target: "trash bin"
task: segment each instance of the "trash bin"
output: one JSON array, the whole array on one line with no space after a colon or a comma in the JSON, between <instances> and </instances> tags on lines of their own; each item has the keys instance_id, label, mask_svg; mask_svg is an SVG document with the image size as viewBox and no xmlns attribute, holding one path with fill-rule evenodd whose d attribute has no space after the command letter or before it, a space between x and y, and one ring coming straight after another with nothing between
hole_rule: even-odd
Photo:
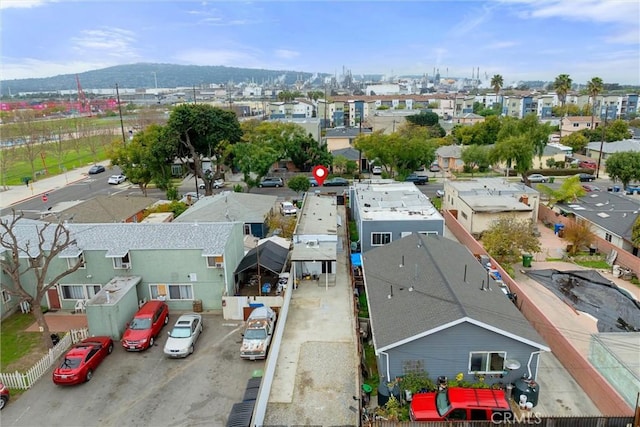
<instances>
[{"instance_id":1,"label":"trash bin","mask_svg":"<svg viewBox=\"0 0 640 427\"><path fill-rule=\"evenodd\" d=\"M203 311L202 299L197 299L193 301L193 311L197 313L199 313Z\"/></svg>"},{"instance_id":2,"label":"trash bin","mask_svg":"<svg viewBox=\"0 0 640 427\"><path fill-rule=\"evenodd\" d=\"M589 249L589 253L591 256L595 255L595 254L597 250L597 248L593 246L590 246Z\"/></svg>"},{"instance_id":3,"label":"trash bin","mask_svg":"<svg viewBox=\"0 0 640 427\"><path fill-rule=\"evenodd\" d=\"M613 188L613 192L620 192L621 188L620 186L614 185Z\"/></svg>"},{"instance_id":4,"label":"trash bin","mask_svg":"<svg viewBox=\"0 0 640 427\"><path fill-rule=\"evenodd\" d=\"M523 267L531 267L532 263L533 256L530 254L523 254L522 257L522 263Z\"/></svg>"},{"instance_id":5,"label":"trash bin","mask_svg":"<svg viewBox=\"0 0 640 427\"><path fill-rule=\"evenodd\" d=\"M559 235L560 230L564 229L565 225L561 223L557 223L555 224L554 225L554 233L557 235Z\"/></svg>"},{"instance_id":6,"label":"trash bin","mask_svg":"<svg viewBox=\"0 0 640 427\"><path fill-rule=\"evenodd\" d=\"M555 177L550 177L549 179L549 183L554 183L555 179Z\"/></svg>"},{"instance_id":7,"label":"trash bin","mask_svg":"<svg viewBox=\"0 0 640 427\"><path fill-rule=\"evenodd\" d=\"M368 384L363 384L362 387L363 392L364 392L367 397L370 397L372 392L372 387Z\"/></svg>"}]
</instances>

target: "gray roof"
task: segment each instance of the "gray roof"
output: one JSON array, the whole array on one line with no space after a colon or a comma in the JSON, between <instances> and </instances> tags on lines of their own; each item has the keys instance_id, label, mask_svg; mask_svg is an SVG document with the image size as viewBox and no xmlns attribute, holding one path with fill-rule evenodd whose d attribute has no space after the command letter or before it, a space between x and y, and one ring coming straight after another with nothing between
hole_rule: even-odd
<instances>
[{"instance_id":1,"label":"gray roof","mask_svg":"<svg viewBox=\"0 0 640 427\"><path fill-rule=\"evenodd\" d=\"M371 129L363 127L361 130L360 127L339 127L337 128L326 129L325 138L343 138L347 137L354 138L362 134L371 134Z\"/></svg>"},{"instance_id":2,"label":"gray roof","mask_svg":"<svg viewBox=\"0 0 640 427\"><path fill-rule=\"evenodd\" d=\"M339 155L343 156L349 160L359 161L362 157L362 159L366 159L365 155L360 153L357 149L351 147L347 147L347 148L338 149L331 152L333 156L337 156Z\"/></svg>"},{"instance_id":3,"label":"gray roof","mask_svg":"<svg viewBox=\"0 0 640 427\"><path fill-rule=\"evenodd\" d=\"M489 290L482 291L481 286L487 287L488 273L463 245L440 236L413 234L372 250L363 255L363 269L375 347L377 352L400 345L461 322L469 322L544 350L549 350L542 339L496 283L492 280Z\"/></svg>"},{"instance_id":4,"label":"gray roof","mask_svg":"<svg viewBox=\"0 0 640 427\"><path fill-rule=\"evenodd\" d=\"M586 195L579 198L577 202L573 203L558 204L557 207L563 211L574 213L577 217L581 217L595 224L614 235L621 237L631 242L632 228L640 210L640 200L636 199L632 196L625 196L620 193L604 192L591 192Z\"/></svg>"},{"instance_id":5,"label":"gray roof","mask_svg":"<svg viewBox=\"0 0 640 427\"><path fill-rule=\"evenodd\" d=\"M448 145L439 147L436 151L436 155L446 158L461 158L462 152L462 146L456 145Z\"/></svg>"},{"instance_id":6,"label":"gray roof","mask_svg":"<svg viewBox=\"0 0 640 427\"><path fill-rule=\"evenodd\" d=\"M212 256L224 254L225 247L236 223L226 223L200 223L196 224L182 223L117 223L95 224L68 224L64 226L71 232L71 238L76 240L76 245L69 247L60 253L60 257L73 257L78 255L79 251L102 250L107 251L106 257L117 257L122 256L131 250L170 250L193 249L202 251L202 256ZM31 242L31 248L37 249L38 232L46 223L45 240L51 244L57 224L34 221L21 222L14 227L14 232L18 238L20 246L24 247L27 242ZM38 254L31 252L32 257ZM20 255L26 258L26 253Z\"/></svg>"},{"instance_id":7,"label":"gray roof","mask_svg":"<svg viewBox=\"0 0 640 427\"><path fill-rule=\"evenodd\" d=\"M93 198L57 212L57 215L48 216L45 220L52 222L57 222L59 218L63 219L72 218L74 223L97 223L120 222L125 221L158 201L158 199L141 196L113 195L98 195Z\"/></svg>"},{"instance_id":8,"label":"gray roof","mask_svg":"<svg viewBox=\"0 0 640 427\"><path fill-rule=\"evenodd\" d=\"M245 223L263 223L270 212L276 206L277 196L266 195L226 191L217 194L211 197L206 197L199 200L182 214L173 222L220 222L237 221Z\"/></svg>"},{"instance_id":9,"label":"gray roof","mask_svg":"<svg viewBox=\"0 0 640 427\"><path fill-rule=\"evenodd\" d=\"M640 152L640 140L634 139L625 139L625 140L610 142L605 142L602 146L602 152L605 154L610 154L620 152L627 152L629 151ZM587 149L593 151L600 151L601 142L599 141L587 143Z\"/></svg>"}]
</instances>

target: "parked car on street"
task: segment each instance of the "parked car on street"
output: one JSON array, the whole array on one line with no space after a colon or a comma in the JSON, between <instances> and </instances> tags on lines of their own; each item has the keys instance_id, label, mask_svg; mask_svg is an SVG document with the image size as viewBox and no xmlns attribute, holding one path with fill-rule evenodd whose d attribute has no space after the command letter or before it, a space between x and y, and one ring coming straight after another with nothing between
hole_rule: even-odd
<instances>
[{"instance_id":1,"label":"parked car on street","mask_svg":"<svg viewBox=\"0 0 640 427\"><path fill-rule=\"evenodd\" d=\"M438 164L436 163L430 164L429 171L434 172L439 172L440 170L440 168Z\"/></svg>"},{"instance_id":2,"label":"parked car on street","mask_svg":"<svg viewBox=\"0 0 640 427\"><path fill-rule=\"evenodd\" d=\"M2 410L8 401L10 397L10 393L8 388L2 383L0 383L0 410Z\"/></svg>"},{"instance_id":3,"label":"parked car on street","mask_svg":"<svg viewBox=\"0 0 640 427\"><path fill-rule=\"evenodd\" d=\"M324 182L323 186L348 186L350 182L346 179L339 177L335 177L330 179L329 179Z\"/></svg>"},{"instance_id":4,"label":"parked car on street","mask_svg":"<svg viewBox=\"0 0 640 427\"><path fill-rule=\"evenodd\" d=\"M129 351L143 351L153 346L155 341L161 330L169 321L169 312L167 304L163 301L157 300L153 300L145 303L134 316L131 322L127 324L127 328L124 333L122 339L122 347Z\"/></svg>"},{"instance_id":5,"label":"parked car on street","mask_svg":"<svg viewBox=\"0 0 640 427\"><path fill-rule=\"evenodd\" d=\"M203 329L202 316L196 313L188 313L180 316L176 322L172 330L168 333L169 337L164 348L164 354L173 358L186 357L194 352L194 347Z\"/></svg>"},{"instance_id":6,"label":"parked car on street","mask_svg":"<svg viewBox=\"0 0 640 427\"><path fill-rule=\"evenodd\" d=\"M414 173L409 175L405 178L405 182L412 182L417 185L423 185L427 183L428 182L428 178L429 177L425 176L418 175Z\"/></svg>"},{"instance_id":7,"label":"parked car on street","mask_svg":"<svg viewBox=\"0 0 640 427\"><path fill-rule=\"evenodd\" d=\"M282 187L284 186L284 182L282 178L278 177L263 177L259 184L259 187Z\"/></svg>"},{"instance_id":8,"label":"parked car on street","mask_svg":"<svg viewBox=\"0 0 640 427\"><path fill-rule=\"evenodd\" d=\"M528 178L529 182L534 183L546 183L549 179L549 178L541 174L532 174L528 176ZM521 182L525 182L524 178L521 178Z\"/></svg>"},{"instance_id":9,"label":"parked car on street","mask_svg":"<svg viewBox=\"0 0 640 427\"><path fill-rule=\"evenodd\" d=\"M444 190L436 190L436 195L439 199L440 198L444 197Z\"/></svg>"},{"instance_id":10,"label":"parked car on street","mask_svg":"<svg viewBox=\"0 0 640 427\"><path fill-rule=\"evenodd\" d=\"M593 174L584 173L580 173L575 176L578 176L580 182L590 182L595 180L595 176L591 175Z\"/></svg>"},{"instance_id":11,"label":"parked car on street","mask_svg":"<svg viewBox=\"0 0 640 427\"><path fill-rule=\"evenodd\" d=\"M313 187L317 187L318 185L318 183L315 177L308 177L310 186Z\"/></svg>"},{"instance_id":12,"label":"parked car on street","mask_svg":"<svg viewBox=\"0 0 640 427\"><path fill-rule=\"evenodd\" d=\"M372 174L375 175L381 175L383 171L382 167L380 166L373 166L372 170Z\"/></svg>"},{"instance_id":13,"label":"parked car on street","mask_svg":"<svg viewBox=\"0 0 640 427\"><path fill-rule=\"evenodd\" d=\"M640 183L636 183L638 184L627 184L627 186L625 188L625 193L629 195L640 194Z\"/></svg>"},{"instance_id":14,"label":"parked car on street","mask_svg":"<svg viewBox=\"0 0 640 427\"><path fill-rule=\"evenodd\" d=\"M578 163L578 166L581 168L594 169L594 171L597 167L597 163L593 161L587 160L583 160Z\"/></svg>"},{"instance_id":15,"label":"parked car on street","mask_svg":"<svg viewBox=\"0 0 640 427\"><path fill-rule=\"evenodd\" d=\"M100 165L94 165L89 169L88 174L92 175L93 174L98 174L104 172L106 170L104 166Z\"/></svg>"},{"instance_id":16,"label":"parked car on street","mask_svg":"<svg viewBox=\"0 0 640 427\"><path fill-rule=\"evenodd\" d=\"M65 355L60 365L53 371L52 378L54 383L60 385L72 385L90 381L96 368L100 365L107 355L111 354L113 350L113 342L111 338L107 336L88 337L74 345Z\"/></svg>"},{"instance_id":17,"label":"parked car on street","mask_svg":"<svg viewBox=\"0 0 640 427\"><path fill-rule=\"evenodd\" d=\"M600 188L594 185L586 184L585 184L581 187L587 192L601 191L600 190Z\"/></svg>"},{"instance_id":18,"label":"parked car on street","mask_svg":"<svg viewBox=\"0 0 640 427\"><path fill-rule=\"evenodd\" d=\"M224 179L220 178L213 181L212 186L214 189L218 189L224 187L225 183ZM200 188L198 189L205 189L205 185L204 183L200 183L198 187Z\"/></svg>"},{"instance_id":19,"label":"parked car on street","mask_svg":"<svg viewBox=\"0 0 640 427\"><path fill-rule=\"evenodd\" d=\"M118 174L120 175L111 175L108 179L108 184L114 185L118 185L125 181L126 180L126 176L122 174Z\"/></svg>"}]
</instances>

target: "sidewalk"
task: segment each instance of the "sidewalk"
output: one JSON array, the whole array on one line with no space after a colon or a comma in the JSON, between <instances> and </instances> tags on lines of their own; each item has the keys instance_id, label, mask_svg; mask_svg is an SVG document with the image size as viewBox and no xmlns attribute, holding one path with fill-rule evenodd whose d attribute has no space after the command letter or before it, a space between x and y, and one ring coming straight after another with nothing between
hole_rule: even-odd
<instances>
[{"instance_id":1,"label":"sidewalk","mask_svg":"<svg viewBox=\"0 0 640 427\"><path fill-rule=\"evenodd\" d=\"M0 189L0 208L4 209L23 201L42 196L44 194L58 189L70 184L87 179L87 175L88 167L84 167L68 171L66 173L40 179L34 182L30 182L29 185L8 186L7 189Z\"/></svg>"}]
</instances>

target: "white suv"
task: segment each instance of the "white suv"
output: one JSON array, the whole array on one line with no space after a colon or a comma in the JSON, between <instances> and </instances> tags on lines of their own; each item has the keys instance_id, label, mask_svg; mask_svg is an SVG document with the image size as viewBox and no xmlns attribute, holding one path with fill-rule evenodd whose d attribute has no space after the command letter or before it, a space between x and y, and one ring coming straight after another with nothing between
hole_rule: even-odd
<instances>
[{"instance_id":1,"label":"white suv","mask_svg":"<svg viewBox=\"0 0 640 427\"><path fill-rule=\"evenodd\" d=\"M297 215L297 208L293 204L292 202L284 201L285 202L281 202L280 209L281 214L286 216L293 215Z\"/></svg>"}]
</instances>

